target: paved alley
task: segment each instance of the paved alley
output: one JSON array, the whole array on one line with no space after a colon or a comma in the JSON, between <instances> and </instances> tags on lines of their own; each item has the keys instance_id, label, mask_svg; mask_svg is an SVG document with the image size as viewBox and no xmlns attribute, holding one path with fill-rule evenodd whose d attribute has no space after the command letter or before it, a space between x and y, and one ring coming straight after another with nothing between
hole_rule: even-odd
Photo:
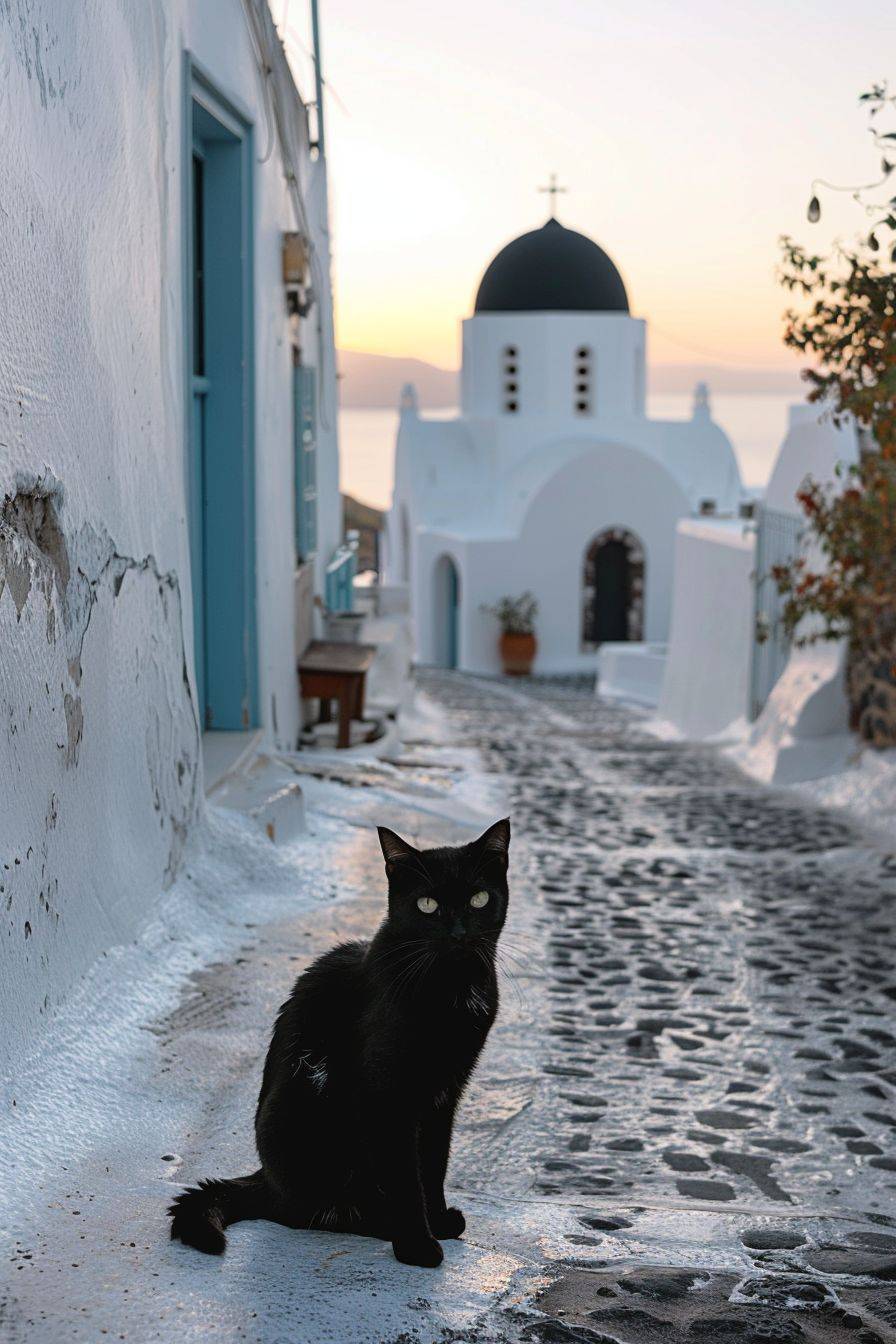
<instances>
[{"instance_id":1,"label":"paved alley","mask_svg":"<svg viewBox=\"0 0 896 1344\"><path fill-rule=\"evenodd\" d=\"M448 709L458 740L479 748L487 768L508 777L515 833L532 852L543 907L528 958L545 956L548 1013L542 1025L540 1110L550 1112L532 1188L548 1199L594 1204L571 1241L593 1249L598 1265L545 1298L569 1323L587 1300L588 1335L535 1326L531 1337L671 1341L678 1338L794 1340L856 1338L863 1310L838 1310L838 1299L856 1296L881 1323L896 1326L896 955L896 855L869 843L849 822L753 784L710 749L663 743L645 733L632 713L594 698L588 685L574 682L490 683L430 673L422 685ZM632 1228L629 1255L657 1263L662 1251L649 1245L651 1218L622 1211L692 1212L693 1263L700 1268L702 1211L737 1209L738 1238L754 1263L735 1311L676 1275L641 1292L637 1278L597 1286L594 1274L613 1237L613 1256L626 1256L626 1228ZM842 1223L811 1234L804 1220L838 1216ZM516 882L511 895L517 903L533 897ZM702 1267L712 1268L713 1250L705 1246ZM860 1339L892 1338L869 1329Z\"/></svg>"},{"instance_id":2,"label":"paved alley","mask_svg":"<svg viewBox=\"0 0 896 1344\"><path fill-rule=\"evenodd\" d=\"M10 1177L0 1189L0 1339L14 1344L89 1344L101 1340L283 1344L893 1344L896 1329L896 857L848 821L750 783L713 750L657 741L637 713L595 699L587 683L490 681L428 671L400 752L389 762L347 753L291 757L306 799L307 832L279 849L242 819L214 807L180 877L139 941L102 960L47 1033L45 1044L9 1098L0 1156ZM249 1222L232 1227L225 1256L212 1259L169 1241L165 1206L184 1183L253 1168L252 1115L272 1020L296 973L337 940L369 936L382 916L385 886L374 826L383 822L419 845L464 842L509 810L513 818L510 919L501 943L502 1009L458 1119L448 1189L469 1223L437 1272L398 1265L386 1243Z\"/></svg>"}]
</instances>

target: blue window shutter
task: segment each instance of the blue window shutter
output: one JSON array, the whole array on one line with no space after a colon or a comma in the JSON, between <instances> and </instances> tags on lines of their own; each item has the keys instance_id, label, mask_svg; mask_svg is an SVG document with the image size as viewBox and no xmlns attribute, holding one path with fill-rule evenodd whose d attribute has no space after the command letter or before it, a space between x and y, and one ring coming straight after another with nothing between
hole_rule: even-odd
<instances>
[{"instance_id":1,"label":"blue window shutter","mask_svg":"<svg viewBox=\"0 0 896 1344\"><path fill-rule=\"evenodd\" d=\"M357 555L355 549L347 543L343 543L334 554L327 567L325 578L325 600L328 611L349 612L353 610L354 583L357 567Z\"/></svg>"},{"instance_id":2,"label":"blue window shutter","mask_svg":"<svg viewBox=\"0 0 896 1344\"><path fill-rule=\"evenodd\" d=\"M293 366L294 404L295 506L295 537L297 560L304 561L315 554L317 546L316 428L315 403L315 369L308 366Z\"/></svg>"}]
</instances>

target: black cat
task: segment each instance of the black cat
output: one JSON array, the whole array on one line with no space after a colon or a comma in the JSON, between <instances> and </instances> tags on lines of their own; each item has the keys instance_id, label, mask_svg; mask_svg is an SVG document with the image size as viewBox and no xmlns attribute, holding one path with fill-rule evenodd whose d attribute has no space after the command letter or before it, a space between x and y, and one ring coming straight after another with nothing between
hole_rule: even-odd
<instances>
[{"instance_id":1,"label":"black cat","mask_svg":"<svg viewBox=\"0 0 896 1344\"><path fill-rule=\"evenodd\" d=\"M301 976L279 1014L265 1066L255 1125L261 1168L245 1178L207 1181L181 1194L170 1208L172 1236L209 1254L225 1250L225 1227L243 1219L266 1218L289 1226L349 1232L391 1240L396 1257L404 1263L435 1268L444 1257L438 1239L461 1237L466 1225L462 1212L446 1206L443 1189L455 1111L497 1013L496 945L507 914L510 824L506 818L491 827L477 840L461 847L417 850L387 828L379 828L389 886L387 915L371 942L343 943L320 958Z\"/></svg>"}]
</instances>

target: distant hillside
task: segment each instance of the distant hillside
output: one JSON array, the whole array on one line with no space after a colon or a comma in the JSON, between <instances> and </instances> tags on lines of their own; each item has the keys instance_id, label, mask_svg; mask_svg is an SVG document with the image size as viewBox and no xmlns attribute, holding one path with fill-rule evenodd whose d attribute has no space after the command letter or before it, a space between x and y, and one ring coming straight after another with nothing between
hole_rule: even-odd
<instances>
[{"instance_id":1,"label":"distant hillside","mask_svg":"<svg viewBox=\"0 0 896 1344\"><path fill-rule=\"evenodd\" d=\"M456 371L446 370L414 358L393 357L348 350L339 352L340 402L343 409L397 409L403 384L410 382L416 386L423 411L457 406L459 398L459 377ZM728 367L720 364L654 364L648 371L649 391L655 394L690 394L698 381L708 382L711 392L722 395L791 395L796 400L805 398L806 386L801 381L797 370Z\"/></svg>"},{"instance_id":2,"label":"distant hillside","mask_svg":"<svg viewBox=\"0 0 896 1344\"><path fill-rule=\"evenodd\" d=\"M338 365L340 376L340 403L343 409L376 408L397 409L402 387L409 382L416 386L422 410L426 410L457 406L458 400L458 377L457 372L440 368L414 358L395 357L344 350L338 352Z\"/></svg>"}]
</instances>

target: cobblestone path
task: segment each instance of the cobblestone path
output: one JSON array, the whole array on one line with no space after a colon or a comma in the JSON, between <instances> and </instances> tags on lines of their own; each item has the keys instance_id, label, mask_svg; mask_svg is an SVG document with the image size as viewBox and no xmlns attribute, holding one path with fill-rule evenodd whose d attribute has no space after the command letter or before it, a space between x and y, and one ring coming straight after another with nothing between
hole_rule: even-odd
<instances>
[{"instance_id":1,"label":"cobblestone path","mask_svg":"<svg viewBox=\"0 0 896 1344\"><path fill-rule=\"evenodd\" d=\"M530 1187L541 1196L594 1205L571 1240L595 1251L587 1271L570 1269L544 1297L547 1320L529 1329L538 1340L815 1340L896 1339L896 906L896 858L843 819L752 783L708 748L664 743L645 733L638 715L595 698L587 684L574 681L493 682L440 673L422 673L421 686L448 711L458 741L478 748L488 769L509 777L515 835L533 854L543 903L537 931L548 972L549 1017L538 1059L551 1123ZM722 1213L736 1209L739 1244L753 1262L755 1277L701 1281L694 1273L626 1271L600 1256L608 1236L623 1239L646 1208ZM631 1254L645 1258L642 1238Z\"/></svg>"}]
</instances>

